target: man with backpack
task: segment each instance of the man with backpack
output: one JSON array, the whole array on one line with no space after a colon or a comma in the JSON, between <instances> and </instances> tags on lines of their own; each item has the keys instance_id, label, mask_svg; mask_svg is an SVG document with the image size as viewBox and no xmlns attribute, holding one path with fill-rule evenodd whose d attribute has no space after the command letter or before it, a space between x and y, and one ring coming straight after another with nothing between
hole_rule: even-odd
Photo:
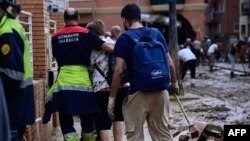
<instances>
[{"instance_id":1,"label":"man with backpack","mask_svg":"<svg viewBox=\"0 0 250 141\"><path fill-rule=\"evenodd\" d=\"M108 107L108 111L111 118L113 117L113 109L114 107L116 94L120 84L123 72L123 65L126 63L130 84L130 89L128 97L124 100L123 111L125 121L127 140L130 141L144 141L143 128L144 121L147 121L149 132L153 141L168 141L172 140L168 127L168 108L169 100L167 91L170 87L170 92L178 94L178 87L174 64L169 54L166 42L162 34L157 29L151 28L143 27L141 23L141 16L140 8L135 4L128 4L122 9L121 16L126 32L121 35L116 42L114 54L116 58L116 66L114 71ZM171 86L170 83L170 77L171 79Z\"/></svg>"}]
</instances>

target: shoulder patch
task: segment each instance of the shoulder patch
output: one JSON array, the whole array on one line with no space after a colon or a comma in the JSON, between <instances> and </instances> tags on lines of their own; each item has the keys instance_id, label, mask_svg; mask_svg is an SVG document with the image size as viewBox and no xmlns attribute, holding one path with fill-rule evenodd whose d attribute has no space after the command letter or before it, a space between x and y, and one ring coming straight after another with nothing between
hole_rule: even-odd
<instances>
[{"instance_id":1,"label":"shoulder patch","mask_svg":"<svg viewBox=\"0 0 250 141\"><path fill-rule=\"evenodd\" d=\"M10 45L8 44L3 44L1 47L1 53L4 55L8 55L10 51Z\"/></svg>"}]
</instances>

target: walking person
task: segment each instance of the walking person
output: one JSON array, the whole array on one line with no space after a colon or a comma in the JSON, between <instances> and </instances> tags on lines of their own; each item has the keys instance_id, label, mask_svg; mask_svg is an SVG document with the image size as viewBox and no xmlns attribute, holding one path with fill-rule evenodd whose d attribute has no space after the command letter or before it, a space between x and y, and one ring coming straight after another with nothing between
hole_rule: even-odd
<instances>
[{"instance_id":1,"label":"walking person","mask_svg":"<svg viewBox=\"0 0 250 141\"><path fill-rule=\"evenodd\" d=\"M193 41L193 45L195 50L195 54L194 54L196 57L196 66L199 66L200 65L201 51L201 41L200 41L196 39L196 40Z\"/></svg>"},{"instance_id":2,"label":"walking person","mask_svg":"<svg viewBox=\"0 0 250 141\"><path fill-rule=\"evenodd\" d=\"M3 87L7 104L11 129L11 135L12 141L21 141L24 133L26 129L26 125L30 125L34 123L35 119L35 110L34 99L33 82L30 55L30 51L29 42L27 38L25 30L19 22L15 20L16 16L18 15L21 10L20 6L16 4L11 0L0 0L0 46L1 50L0 55L0 74L2 79ZM11 11L8 9L13 9Z\"/></svg>"},{"instance_id":3,"label":"walking person","mask_svg":"<svg viewBox=\"0 0 250 141\"><path fill-rule=\"evenodd\" d=\"M113 66L114 62L113 61L113 54L104 52L105 51L97 50L92 50L91 55L91 64L90 68L91 75L94 91L96 93L97 99L100 109L101 109L100 114L97 114L94 119L95 126L101 141L110 140L111 140L111 135L110 131L112 122L113 122L113 131L114 141L121 141L124 134L124 130L122 110L122 104L124 99L127 95L128 94L129 84L126 82L124 80L118 91L117 96L114 113L115 117L112 121L109 117L106 108L108 104L110 89L110 85L112 80ZM115 43L112 39L108 37L104 38L105 26L102 20L96 20L91 22L87 25L88 29L96 33L101 39L107 43L114 45Z\"/></svg>"},{"instance_id":4,"label":"walking person","mask_svg":"<svg viewBox=\"0 0 250 141\"><path fill-rule=\"evenodd\" d=\"M208 49L208 53L209 65L209 71L212 72L213 71L213 67L214 65L216 52L218 49L218 45L215 43L214 43L210 45Z\"/></svg>"},{"instance_id":5,"label":"walking person","mask_svg":"<svg viewBox=\"0 0 250 141\"><path fill-rule=\"evenodd\" d=\"M116 41L122 33L121 28L120 26L116 25L112 27L111 30L111 35L112 39L116 42Z\"/></svg>"},{"instance_id":6,"label":"walking person","mask_svg":"<svg viewBox=\"0 0 250 141\"><path fill-rule=\"evenodd\" d=\"M250 68L250 37L248 37L247 42L247 52L248 64L248 68Z\"/></svg>"},{"instance_id":7,"label":"walking person","mask_svg":"<svg viewBox=\"0 0 250 141\"><path fill-rule=\"evenodd\" d=\"M206 61L208 58L208 49L211 44L212 44L211 39L207 39L207 37L204 37L203 41L202 42L202 47L200 53L201 51L201 60L203 65L205 65Z\"/></svg>"},{"instance_id":8,"label":"walking person","mask_svg":"<svg viewBox=\"0 0 250 141\"><path fill-rule=\"evenodd\" d=\"M238 44L234 43L231 45L231 49L230 47L228 54L228 58L232 66L231 67L230 78L234 78L235 76L234 71L236 60L236 55L237 49L236 45Z\"/></svg>"},{"instance_id":9,"label":"walking person","mask_svg":"<svg viewBox=\"0 0 250 141\"><path fill-rule=\"evenodd\" d=\"M124 136L125 131L124 118L123 114L122 113L122 105L124 100L127 96L129 89L130 83L129 85L128 78L126 79L128 80L124 80L121 85L116 96L115 103L114 113L113 126L113 131L114 141L121 141L123 136ZM114 25L111 30L112 38L114 41L115 43L117 40L120 36L122 34L121 27L117 25ZM126 71L124 76L127 77L127 71Z\"/></svg>"},{"instance_id":10,"label":"walking person","mask_svg":"<svg viewBox=\"0 0 250 141\"><path fill-rule=\"evenodd\" d=\"M49 90L46 99L45 111L43 119L43 123L47 123L50 119L52 113L59 112L59 116L61 129L64 137L64 140L69 141L78 141L80 137L78 136L74 127L73 126L73 115L80 115L83 137L83 141L94 141L92 130L93 132L93 126L91 122L86 122L87 120L91 121L92 119L88 116L100 112L96 100L96 98L93 92L93 88L89 76L88 68L90 64L90 54L92 49L96 49L98 50L102 49L108 52L113 52L113 46L110 45L101 40L97 35L90 31L79 26L78 27L79 17L78 11L74 8L67 8L64 13L64 17L65 27L60 30L52 35L52 48L53 56L55 57L59 67L57 80L56 81ZM83 122L90 124L83 126Z\"/></svg>"},{"instance_id":11,"label":"walking person","mask_svg":"<svg viewBox=\"0 0 250 141\"><path fill-rule=\"evenodd\" d=\"M108 115L106 108L108 104L109 93L110 91L110 87L106 79L107 74L108 76L109 66L109 59L110 53L108 53L102 50L95 50L93 49L91 53L91 54L90 77L92 81L93 85L93 88L96 95L97 101L100 111L99 113L94 115L94 125L98 135L99 135L100 141L110 141L112 140L111 136L111 128L112 122ZM107 43L114 45L114 41L109 37L105 37L105 26L103 21L99 20L95 20L87 24L86 28L100 36L98 37Z\"/></svg>"},{"instance_id":12,"label":"walking person","mask_svg":"<svg viewBox=\"0 0 250 141\"><path fill-rule=\"evenodd\" d=\"M126 32L121 35L116 42L114 54L116 58L116 66L114 71L108 107L108 111L111 118L114 116L113 112L116 96L121 80L123 72L123 67L126 62L130 84L130 89L128 97L124 100L123 113L125 121L127 140L130 141L144 141L144 137L143 126L145 121L147 121L149 132L153 141L171 141L172 138L168 128L168 113L167 108L169 104L168 93L167 89L168 89L170 84L168 74L169 68L167 67L169 64L171 79L171 92L178 93L178 86L173 62L169 54L166 42L161 32L153 28L142 27L141 18L141 12L139 7L135 4L128 4L121 10L121 18ZM140 42L137 42L139 38L144 40L143 37L147 40L153 40L157 42L161 42L161 44L155 43L159 46L154 50L152 52L148 50L145 52L152 53L157 52L157 55L149 59L160 59L162 63L156 65L163 68L146 72L151 72L151 74L147 77L153 81L145 81L137 79L139 76L140 71L146 71L144 67L140 67L138 56L133 54L136 53L147 56L146 54L141 54L141 46L139 47ZM149 34L153 38L145 37ZM136 36L137 38L132 38L132 35ZM155 69L151 67L147 69ZM158 80L162 80L160 84ZM150 82L149 85L145 82ZM134 70L135 66L137 70ZM155 82L154 84L150 83Z\"/></svg>"},{"instance_id":13,"label":"walking person","mask_svg":"<svg viewBox=\"0 0 250 141\"><path fill-rule=\"evenodd\" d=\"M191 74L191 87L194 87L195 86L195 82L196 68L196 57L193 53L189 48L185 48L181 49L178 53L179 58L183 63L181 70L181 79L183 80L185 76L187 71L190 70Z\"/></svg>"}]
</instances>

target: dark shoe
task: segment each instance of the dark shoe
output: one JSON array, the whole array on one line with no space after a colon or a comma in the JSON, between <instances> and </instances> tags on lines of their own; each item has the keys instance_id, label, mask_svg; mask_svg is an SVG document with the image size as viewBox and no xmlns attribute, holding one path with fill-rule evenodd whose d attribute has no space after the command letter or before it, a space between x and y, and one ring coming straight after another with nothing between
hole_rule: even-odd
<instances>
[{"instance_id":1,"label":"dark shoe","mask_svg":"<svg viewBox=\"0 0 250 141\"><path fill-rule=\"evenodd\" d=\"M231 71L230 76L231 80L232 78L236 77L236 76L233 71L232 73Z\"/></svg>"},{"instance_id":2,"label":"dark shoe","mask_svg":"<svg viewBox=\"0 0 250 141\"><path fill-rule=\"evenodd\" d=\"M191 87L195 87L195 84L193 83L191 83Z\"/></svg>"}]
</instances>

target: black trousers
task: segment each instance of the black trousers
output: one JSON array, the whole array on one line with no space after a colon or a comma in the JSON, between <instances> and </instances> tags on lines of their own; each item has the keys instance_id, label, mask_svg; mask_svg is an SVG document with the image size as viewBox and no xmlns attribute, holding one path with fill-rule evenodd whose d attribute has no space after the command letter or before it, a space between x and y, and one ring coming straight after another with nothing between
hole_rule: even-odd
<instances>
[{"instance_id":1,"label":"black trousers","mask_svg":"<svg viewBox=\"0 0 250 141\"><path fill-rule=\"evenodd\" d=\"M185 76L187 71L190 70L191 72L191 78L194 79L195 79L196 67L196 59L192 59L194 60L190 60L185 62L184 63L181 70L181 79L184 79Z\"/></svg>"},{"instance_id":2,"label":"black trousers","mask_svg":"<svg viewBox=\"0 0 250 141\"><path fill-rule=\"evenodd\" d=\"M60 124L63 135L64 135L68 133L76 132L75 127L74 129L74 125L73 116L70 114L64 114L59 112L59 116ZM94 130L93 116L91 115L82 115L80 116L82 131L86 133L93 132Z\"/></svg>"},{"instance_id":3,"label":"black trousers","mask_svg":"<svg viewBox=\"0 0 250 141\"><path fill-rule=\"evenodd\" d=\"M26 129L26 126L24 126L17 129L14 129L14 132L12 129L11 134L11 141L22 141L22 139Z\"/></svg>"}]
</instances>

